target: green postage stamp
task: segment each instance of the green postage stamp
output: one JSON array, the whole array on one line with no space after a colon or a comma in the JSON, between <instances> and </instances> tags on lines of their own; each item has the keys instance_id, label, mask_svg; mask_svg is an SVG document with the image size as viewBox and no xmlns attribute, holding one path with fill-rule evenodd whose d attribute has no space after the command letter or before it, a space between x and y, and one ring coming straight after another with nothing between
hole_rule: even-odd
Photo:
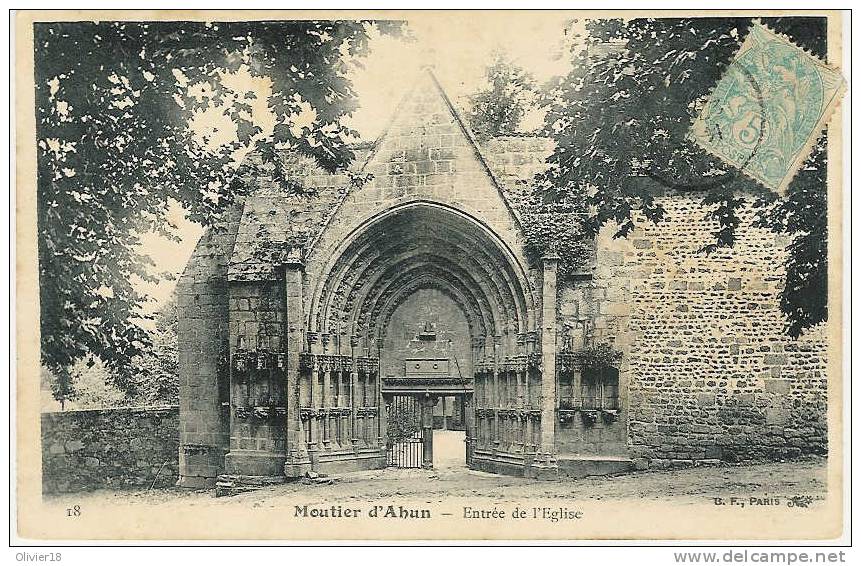
<instances>
[{"instance_id":1,"label":"green postage stamp","mask_svg":"<svg viewBox=\"0 0 861 566\"><path fill-rule=\"evenodd\" d=\"M839 72L829 67L823 62L760 24L755 24L735 58L713 91L691 129L690 137L704 149L739 169L771 190L782 194L809 153L811 148L845 89L845 81Z\"/></svg>"}]
</instances>

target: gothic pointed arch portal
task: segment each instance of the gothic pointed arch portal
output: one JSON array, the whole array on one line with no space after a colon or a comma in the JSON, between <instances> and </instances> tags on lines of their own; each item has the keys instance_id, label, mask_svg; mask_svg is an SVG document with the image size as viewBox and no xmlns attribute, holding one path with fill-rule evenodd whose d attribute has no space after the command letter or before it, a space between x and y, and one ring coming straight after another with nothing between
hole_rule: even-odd
<instances>
[{"instance_id":1,"label":"gothic pointed arch portal","mask_svg":"<svg viewBox=\"0 0 861 566\"><path fill-rule=\"evenodd\" d=\"M379 403L381 412L396 394L422 398L422 428L429 428L429 410L440 396L458 395L466 407L467 463L471 458L471 450L509 450L523 455L538 444L538 427L516 426L496 415L489 420L482 407L500 405L499 390L524 412L518 417L532 420L523 397L533 390L537 416L538 371L530 371L530 360L537 360L537 337L535 325L535 302L526 271L506 244L488 226L456 208L433 202L416 201L392 208L367 221L343 241L325 269L313 295L307 323L310 353L375 359L379 364ZM425 466L433 458L425 435Z\"/></svg>"},{"instance_id":2,"label":"gothic pointed arch portal","mask_svg":"<svg viewBox=\"0 0 861 566\"><path fill-rule=\"evenodd\" d=\"M447 290L461 301L473 337L492 336L509 337L515 341L517 333L527 333L534 329L534 303L525 270L505 244L483 223L455 208L438 203L418 201L395 207L369 220L351 234L334 255L313 297L308 327L313 332L334 337L357 336L364 347L372 352L376 341L383 338L384 325L394 306L421 287L421 282Z\"/></svg>"}]
</instances>

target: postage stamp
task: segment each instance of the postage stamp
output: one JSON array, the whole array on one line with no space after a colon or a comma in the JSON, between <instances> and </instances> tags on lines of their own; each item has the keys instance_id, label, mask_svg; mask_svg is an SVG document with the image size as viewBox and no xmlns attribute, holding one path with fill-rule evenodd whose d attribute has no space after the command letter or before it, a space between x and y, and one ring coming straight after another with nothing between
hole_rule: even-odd
<instances>
[{"instance_id":1,"label":"postage stamp","mask_svg":"<svg viewBox=\"0 0 861 566\"><path fill-rule=\"evenodd\" d=\"M841 74L794 44L760 24L755 24L735 58L711 95L692 127L690 137L703 148L739 169L769 189L783 193L806 157L845 89L845 82Z\"/></svg>"}]
</instances>

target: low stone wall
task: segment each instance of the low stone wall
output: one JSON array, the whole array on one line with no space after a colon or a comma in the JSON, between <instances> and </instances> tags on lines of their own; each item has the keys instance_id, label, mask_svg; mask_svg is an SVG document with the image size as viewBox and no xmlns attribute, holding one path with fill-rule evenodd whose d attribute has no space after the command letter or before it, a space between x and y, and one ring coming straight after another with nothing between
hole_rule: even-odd
<instances>
[{"instance_id":1,"label":"low stone wall","mask_svg":"<svg viewBox=\"0 0 861 566\"><path fill-rule=\"evenodd\" d=\"M163 487L173 485L178 475L179 427L179 407L171 406L148 408L114 408L43 413L41 417L42 481L43 494L75 492L103 488L120 488L155 485Z\"/></svg>"}]
</instances>

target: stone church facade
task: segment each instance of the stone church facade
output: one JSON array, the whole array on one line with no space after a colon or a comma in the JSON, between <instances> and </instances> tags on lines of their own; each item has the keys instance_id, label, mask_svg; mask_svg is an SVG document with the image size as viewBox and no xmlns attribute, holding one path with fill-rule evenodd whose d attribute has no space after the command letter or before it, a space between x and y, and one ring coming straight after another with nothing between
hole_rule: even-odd
<instances>
[{"instance_id":1,"label":"stone church facade","mask_svg":"<svg viewBox=\"0 0 861 566\"><path fill-rule=\"evenodd\" d=\"M559 277L557 257L528 261L519 207L531 178L543 169L552 146L549 140L524 136L476 142L433 75L428 71L395 110L391 123L374 145L360 148L349 173L327 174L308 160L284 156L292 176L314 192L306 195L285 194L270 177L245 178L255 191L200 240L178 284L181 423L179 486L221 485L226 490L282 481L313 471L324 473L380 468L392 463L389 418L396 398L414 398L420 412L422 464L432 465L433 406L443 397L455 398L465 417L465 460L472 469L540 478L617 472L639 467L793 456L827 449L826 342L821 328L794 340L784 335L779 303L785 240L743 222L737 247L706 256L698 252L712 232L695 195L661 193L669 219L656 226L644 222L626 239L613 239L609 229L598 235L593 263L575 277ZM589 376L575 363L577 351L595 343L609 344L622 354L616 371Z\"/></svg>"}]
</instances>

